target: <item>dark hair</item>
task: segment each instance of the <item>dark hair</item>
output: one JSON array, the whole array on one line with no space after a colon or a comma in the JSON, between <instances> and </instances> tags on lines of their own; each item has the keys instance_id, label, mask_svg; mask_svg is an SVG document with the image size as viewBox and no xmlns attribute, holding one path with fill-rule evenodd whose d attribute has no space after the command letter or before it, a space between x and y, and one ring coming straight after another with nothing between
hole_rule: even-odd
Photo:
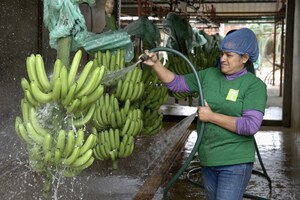
<instances>
[{"instance_id":1,"label":"dark hair","mask_svg":"<svg viewBox=\"0 0 300 200\"><path fill-rule=\"evenodd\" d=\"M234 32L238 29L232 29L228 31L226 35L226 36L233 32Z\"/></svg>"},{"instance_id":2,"label":"dark hair","mask_svg":"<svg viewBox=\"0 0 300 200\"><path fill-rule=\"evenodd\" d=\"M244 67L248 70L247 71L252 73L255 74L255 71L253 63L249 58L247 61L248 62L246 62Z\"/></svg>"}]
</instances>

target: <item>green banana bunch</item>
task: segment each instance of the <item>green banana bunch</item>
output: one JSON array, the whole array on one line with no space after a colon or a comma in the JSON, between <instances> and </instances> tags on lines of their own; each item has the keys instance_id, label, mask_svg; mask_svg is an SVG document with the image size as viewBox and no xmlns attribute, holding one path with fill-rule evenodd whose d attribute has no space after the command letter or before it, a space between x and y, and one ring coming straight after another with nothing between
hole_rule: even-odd
<instances>
[{"instance_id":1,"label":"green banana bunch","mask_svg":"<svg viewBox=\"0 0 300 200\"><path fill-rule=\"evenodd\" d=\"M131 109L126 117L126 120L124 125L120 133L120 135L124 137L126 135L135 137L136 136L140 134L143 128L143 123L141 111L140 109Z\"/></svg>"},{"instance_id":2,"label":"green banana bunch","mask_svg":"<svg viewBox=\"0 0 300 200\"><path fill-rule=\"evenodd\" d=\"M127 157L132 154L134 147L134 138L142 132L143 126L142 114L140 109L132 109L130 105L130 101L127 99L123 105L118 103L118 100L114 97L114 93L110 95L107 93L96 102L99 109L96 110L94 118L95 125L93 128L93 133L97 135L98 141L97 145L94 149L94 154L97 159L102 160L112 160L114 170L117 168L117 159ZM109 121L109 119L114 119L114 113L118 113L119 110L120 116L116 116L116 123L117 124L113 125L114 121ZM120 118L122 121L119 126L117 118ZM102 121L107 120L106 124ZM97 129L99 132L97 133Z\"/></svg>"},{"instance_id":3,"label":"green banana bunch","mask_svg":"<svg viewBox=\"0 0 300 200\"><path fill-rule=\"evenodd\" d=\"M162 114L158 113L158 109L168 98L167 90L150 70L142 70L138 67L126 74L123 79L117 80L113 86L100 84L105 72L117 70L125 67L124 50L96 52L93 61L86 62L79 74L80 62L83 53L79 50L74 57L69 70L57 59L54 64L52 76L48 79L41 55L32 55L27 58L26 63L28 78L21 78L21 85L24 92L24 97L21 101L22 116L17 116L15 122L15 129L18 136L27 146L32 167L38 172L48 172L57 169L64 177L73 177L78 175L86 168L93 164L94 160L112 160L112 166L116 170L118 159L129 157L133 153L136 137L142 135L149 135L157 133L161 130L162 122ZM88 133L85 128L92 120L92 133ZM47 116L41 117L44 112Z\"/></svg>"},{"instance_id":4,"label":"green banana bunch","mask_svg":"<svg viewBox=\"0 0 300 200\"><path fill-rule=\"evenodd\" d=\"M192 73L192 70L184 60L175 55L171 54L170 54L168 58L169 58L169 69L174 72L181 75L188 74ZM197 48L194 54L189 54L188 57L191 62L197 71L203 68L206 68L207 64L207 58L211 57L213 55L209 54L206 55L204 51L200 48L196 47ZM169 91L170 96L174 97L176 100L180 100L184 99L184 100L188 99L189 100L189 104L191 105L192 99L193 97L197 97L199 95L195 93L181 93L173 92ZM216 57L212 58L216 60ZM211 54L215 55L213 52Z\"/></svg>"},{"instance_id":5,"label":"green banana bunch","mask_svg":"<svg viewBox=\"0 0 300 200\"><path fill-rule=\"evenodd\" d=\"M182 59L177 56L177 55L170 54L168 55L169 63L169 69L177 74L181 74L180 75L192 73L192 70L185 61L185 60ZM191 58L191 56L188 57Z\"/></svg>"},{"instance_id":6,"label":"green banana bunch","mask_svg":"<svg viewBox=\"0 0 300 200\"><path fill-rule=\"evenodd\" d=\"M170 96L175 98L177 100L183 100L188 101L189 106L193 106L193 98L197 98L198 96L198 92L195 92L191 93L193 92L185 93L173 92L169 91Z\"/></svg>"},{"instance_id":7,"label":"green banana bunch","mask_svg":"<svg viewBox=\"0 0 300 200\"><path fill-rule=\"evenodd\" d=\"M55 63L51 81L47 76L42 56L38 54L27 57L26 61L26 65L29 81L25 78L21 78L21 85L24 91L26 100L33 106L36 106L54 101L61 103L65 107L68 112L75 112L86 108L98 99L104 91L104 87L100 84L105 72L105 66L97 66L93 68L93 61L88 62L76 81L76 78L82 54L81 49L75 53L69 72L66 66L62 65L61 61L57 59Z\"/></svg>"},{"instance_id":8,"label":"green banana bunch","mask_svg":"<svg viewBox=\"0 0 300 200\"><path fill-rule=\"evenodd\" d=\"M162 105L168 100L169 96L167 88L160 82L155 74L153 74L152 70L148 68L144 68L142 76L142 80L144 83L145 87L143 95L141 99L140 106L141 107L139 107L143 114L142 120L143 122L143 127L141 131L140 130L140 135L147 135L154 134L159 132L162 126L162 114L159 114L158 111L161 105ZM170 63L169 60L166 64L166 67L170 68ZM150 113L152 114L150 117Z\"/></svg>"},{"instance_id":9,"label":"green banana bunch","mask_svg":"<svg viewBox=\"0 0 300 200\"><path fill-rule=\"evenodd\" d=\"M155 86L156 84L160 83L159 79L158 78L153 72L151 68L147 67L143 67L142 80L144 83L146 91L151 85ZM142 95L145 96L145 95L146 94Z\"/></svg>"},{"instance_id":10,"label":"green banana bunch","mask_svg":"<svg viewBox=\"0 0 300 200\"><path fill-rule=\"evenodd\" d=\"M213 47L208 51L204 48L199 46L194 48L194 53L190 55L189 56L189 60L191 61L197 71L198 70L205 69L209 67L214 67L216 66L216 62L219 55L219 49L217 46Z\"/></svg>"},{"instance_id":11,"label":"green banana bunch","mask_svg":"<svg viewBox=\"0 0 300 200\"><path fill-rule=\"evenodd\" d=\"M142 97L144 89L144 83L142 80L142 71L140 68L136 67L133 71L128 72L125 76L124 80L120 79L119 81L118 79L117 86L115 91L115 95L120 101L124 101L128 99L133 102L138 100Z\"/></svg>"},{"instance_id":12,"label":"green banana bunch","mask_svg":"<svg viewBox=\"0 0 300 200\"><path fill-rule=\"evenodd\" d=\"M66 117L72 117L68 120L69 126L75 125L76 128L80 128L87 124L91 120L95 110L95 106L93 105L100 97L104 92L104 87L101 83L105 70L104 66L93 66L93 61L88 62L84 67L81 74L77 75L82 55L82 51L80 50L76 52L76 53L72 61L69 72L66 67L62 65L61 61L57 59L54 64L51 80L48 79L42 57L40 54L27 56L26 63L27 70L29 81L24 76L21 80L21 86L24 91L25 101L34 107L47 107L47 104L57 103L60 110L62 110L60 115L66 115L59 118L63 119Z\"/></svg>"},{"instance_id":13,"label":"green banana bunch","mask_svg":"<svg viewBox=\"0 0 300 200\"><path fill-rule=\"evenodd\" d=\"M142 118L144 122L144 127L146 127L150 125L153 125L156 119L158 119L162 114L158 111L160 110L154 110L148 109L143 112L144 113L142 117Z\"/></svg>"},{"instance_id":14,"label":"green banana bunch","mask_svg":"<svg viewBox=\"0 0 300 200\"><path fill-rule=\"evenodd\" d=\"M160 125L162 126L163 120L162 122L163 116L163 114L158 111L160 110L154 110L148 109L143 112L144 113L143 118L143 123L144 121L142 132L141 130L141 135L151 135L155 134L159 132L161 128Z\"/></svg>"},{"instance_id":15,"label":"green banana bunch","mask_svg":"<svg viewBox=\"0 0 300 200\"><path fill-rule=\"evenodd\" d=\"M111 159L113 163L113 168L116 169L117 167L118 150L120 147L120 140L121 138L119 129L115 129L111 128L110 129L101 131L97 133L98 132L94 129L93 133L97 134L98 141L96 146L94 147L93 151L96 158L100 160L107 160Z\"/></svg>"},{"instance_id":16,"label":"green banana bunch","mask_svg":"<svg viewBox=\"0 0 300 200\"><path fill-rule=\"evenodd\" d=\"M81 112L81 113L77 118L75 114L73 119L72 124L73 124L75 128L81 128L85 126L92 119L96 109L96 104L92 104L91 106Z\"/></svg>"},{"instance_id":17,"label":"green banana bunch","mask_svg":"<svg viewBox=\"0 0 300 200\"><path fill-rule=\"evenodd\" d=\"M119 158L125 158L129 156L133 153L135 143L134 142L134 137L132 136L125 135L122 139L121 141L119 150L118 155Z\"/></svg>"},{"instance_id":18,"label":"green banana bunch","mask_svg":"<svg viewBox=\"0 0 300 200\"><path fill-rule=\"evenodd\" d=\"M72 132L72 130L68 132L68 136L65 141L65 147L62 152L63 158L62 156L61 164L65 167L73 168L78 169L82 169L82 170L88 167L91 162L91 158L93 161L93 149L96 144L97 140L97 136L93 134L89 134L85 141L83 129L79 129L77 132L77 136L75 136Z\"/></svg>"},{"instance_id":19,"label":"green banana bunch","mask_svg":"<svg viewBox=\"0 0 300 200\"><path fill-rule=\"evenodd\" d=\"M50 160L46 159L45 162L49 162L55 165L63 174L66 168L70 169L70 168L74 169L78 172L80 172L91 165L94 161L93 154L93 149L97 141L97 137L93 134L89 134L89 135L85 140L85 134L82 129L78 129L76 133L72 130L64 131L66 130L60 130L57 134L56 139L53 139L54 143L51 148L51 143L46 141L44 142L43 147L45 154L49 154Z\"/></svg>"},{"instance_id":20,"label":"green banana bunch","mask_svg":"<svg viewBox=\"0 0 300 200\"><path fill-rule=\"evenodd\" d=\"M98 132L97 139L98 137L98 142L96 146L94 147L93 151L96 158L100 160L112 160L112 165L113 169L117 169L118 165L117 161L121 158L125 158L129 156L133 153L134 147L134 137L130 135L131 136L127 135L121 136L120 134L120 130L118 129L114 129L110 128L109 130L106 130ZM94 133L97 131L93 131Z\"/></svg>"},{"instance_id":21,"label":"green banana bunch","mask_svg":"<svg viewBox=\"0 0 300 200\"><path fill-rule=\"evenodd\" d=\"M109 50L107 50L103 52L99 51L94 53L94 58L93 63L94 61L94 66L104 66L106 70L105 74L106 73L108 73L122 69L125 67L125 50L123 49L117 49L117 50L112 52ZM105 83L105 86L108 87L114 86L116 84L117 80L112 80L107 83Z\"/></svg>"},{"instance_id":22,"label":"green banana bunch","mask_svg":"<svg viewBox=\"0 0 300 200\"><path fill-rule=\"evenodd\" d=\"M93 117L94 126L99 130L106 129L110 127L115 128L120 128L124 125L126 118L126 116L129 110L130 105L130 101L129 100L124 103L124 107L121 107L121 106L118 100L115 96L114 94L105 93L104 95L103 95L97 100L96 105L96 109L94 114Z\"/></svg>"},{"instance_id":23,"label":"green banana bunch","mask_svg":"<svg viewBox=\"0 0 300 200\"><path fill-rule=\"evenodd\" d=\"M180 100L188 98L190 94L188 93L173 92L170 92L170 96L172 96L176 99Z\"/></svg>"},{"instance_id":24,"label":"green banana bunch","mask_svg":"<svg viewBox=\"0 0 300 200\"><path fill-rule=\"evenodd\" d=\"M112 52L109 50L104 51L106 52L100 52L102 51L95 52L94 56L94 60L95 66L99 66L104 65L108 72L109 71L113 71L121 69L125 67L125 49L117 49L116 51Z\"/></svg>"},{"instance_id":25,"label":"green banana bunch","mask_svg":"<svg viewBox=\"0 0 300 200\"><path fill-rule=\"evenodd\" d=\"M30 105L32 104L28 103L24 98L21 102L21 106L23 113L23 119L19 116L16 117L15 124L15 130L19 138L25 143L27 147L31 148L33 146L42 144L44 140L44 138L50 135L49 130L42 127L37 118L35 108Z\"/></svg>"},{"instance_id":26,"label":"green banana bunch","mask_svg":"<svg viewBox=\"0 0 300 200\"><path fill-rule=\"evenodd\" d=\"M85 134L82 129L78 129L76 133L72 130L68 130L66 133L64 130L59 131L54 151L54 156L53 153L53 147L50 155L52 151L52 159L49 161L55 164L55 165L65 177L72 177L78 175L79 173L93 164L95 158L93 156L93 149L97 142L97 138L95 134L90 134L85 140Z\"/></svg>"},{"instance_id":27,"label":"green banana bunch","mask_svg":"<svg viewBox=\"0 0 300 200\"><path fill-rule=\"evenodd\" d=\"M29 153L29 159L32 166L37 172L41 172L46 170L49 166L53 165L62 170L66 167L73 168L77 170L77 172L81 171L91 165L94 158L92 158L93 148L96 143L97 137L91 133L85 141L84 139L84 133L82 129L77 130L77 135L75 135L73 130L66 131L62 129L57 133L53 134L49 133L49 130L45 129L39 124L34 107L29 107L26 109L29 109L27 122L23 121L20 116L16 117L15 125L15 129L17 134L21 140L25 142Z\"/></svg>"},{"instance_id":28,"label":"green banana bunch","mask_svg":"<svg viewBox=\"0 0 300 200\"><path fill-rule=\"evenodd\" d=\"M105 95L101 96L99 100L96 102L97 108L94 115L94 125L97 130L102 130L111 128L123 130L122 131L121 135L129 134L135 136L139 135L143 127L143 123L141 117L141 113L140 109L131 109L131 103L129 99L122 103L124 104L120 104L117 98L112 94L105 93Z\"/></svg>"},{"instance_id":29,"label":"green banana bunch","mask_svg":"<svg viewBox=\"0 0 300 200\"><path fill-rule=\"evenodd\" d=\"M88 124L93 118L96 107L95 102L101 97L104 92L104 87L101 83L105 70L104 66L95 66L92 61L88 62L84 67L80 75L78 72L82 53L79 49L74 57L69 70L57 59L54 64L52 76L48 78L45 68L42 56L33 54L26 58L26 66L28 78L23 77L21 80L21 86L24 92L24 97L21 101L21 107L22 115L16 117L15 124L15 130L17 135L26 146L29 156L31 166L38 172L44 172L47 174L52 174L51 170L57 170L67 177L71 177L77 175L83 170L91 165L94 161L93 152L94 145L96 144L97 138L94 134L90 134L85 141L85 134L82 128Z\"/></svg>"},{"instance_id":30,"label":"green banana bunch","mask_svg":"<svg viewBox=\"0 0 300 200\"><path fill-rule=\"evenodd\" d=\"M142 105L143 109L146 108L147 108L154 110L158 110L160 107L162 105L167 101L169 97L168 90L163 84L157 84L153 87L148 87L150 88L143 93L145 93L144 98L145 98L143 102L142 100Z\"/></svg>"},{"instance_id":31,"label":"green banana bunch","mask_svg":"<svg viewBox=\"0 0 300 200\"><path fill-rule=\"evenodd\" d=\"M162 118L163 120L163 115L158 113L158 117L156 114L157 111L152 112L154 113L156 113L151 116L156 116L156 118L149 118L152 120L148 120L152 122L153 123L149 123L145 124L141 133L143 134L141 135L153 135L159 133L160 129L161 130L163 123ZM147 117L146 119L145 117L145 122L148 121Z\"/></svg>"}]
</instances>

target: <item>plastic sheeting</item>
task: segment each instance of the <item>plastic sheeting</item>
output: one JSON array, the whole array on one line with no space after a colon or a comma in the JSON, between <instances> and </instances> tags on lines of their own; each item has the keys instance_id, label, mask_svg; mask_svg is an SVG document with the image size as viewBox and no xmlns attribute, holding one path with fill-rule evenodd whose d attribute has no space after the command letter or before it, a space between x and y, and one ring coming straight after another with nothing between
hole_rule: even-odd
<instances>
[{"instance_id":1,"label":"plastic sheeting","mask_svg":"<svg viewBox=\"0 0 300 200\"><path fill-rule=\"evenodd\" d=\"M65 37L72 36L72 45L70 49L75 50L80 47L85 39L89 34L87 28L85 24L85 20L80 10L79 6L79 2L81 3L85 2L92 6L95 2L95 0L44 0L44 18L43 18L45 26L49 29L49 43L52 48L57 49L57 39Z\"/></svg>"},{"instance_id":2,"label":"plastic sheeting","mask_svg":"<svg viewBox=\"0 0 300 200\"><path fill-rule=\"evenodd\" d=\"M201 34L198 28L194 27L193 26L193 30L196 42L197 45L195 46L202 46L206 44L207 43L207 39Z\"/></svg>"},{"instance_id":3,"label":"plastic sheeting","mask_svg":"<svg viewBox=\"0 0 300 200\"><path fill-rule=\"evenodd\" d=\"M99 34L95 34L87 31L87 29L83 15L82 15L79 7L79 3L87 3L92 6L95 2L95 0L44 0L44 25L48 28L49 32L49 43L52 48L57 49L58 45L58 39L71 36L72 38L71 51L74 51L81 47L83 47L88 53L92 54L98 51L104 51L109 50L113 51L119 49L125 49L125 62L128 62L132 60L134 55L133 45L129 35L124 31L120 30L114 31L110 31Z\"/></svg>"},{"instance_id":4,"label":"plastic sheeting","mask_svg":"<svg viewBox=\"0 0 300 200\"><path fill-rule=\"evenodd\" d=\"M125 49L125 62L129 62L133 59L134 55L134 49L133 44L127 32L123 30L118 30L116 31L110 31L99 34L95 34L91 35L84 40L83 43L83 47L88 53L93 54L98 51L102 51L102 52L107 50L114 51L118 49Z\"/></svg>"},{"instance_id":5,"label":"plastic sheeting","mask_svg":"<svg viewBox=\"0 0 300 200\"><path fill-rule=\"evenodd\" d=\"M132 36L136 36L142 39L144 43L147 43L149 50L158 46L160 42L160 32L159 30L153 22L149 20L147 16L141 16L139 19L132 22L125 27L124 30L128 32L128 34Z\"/></svg>"},{"instance_id":6,"label":"plastic sheeting","mask_svg":"<svg viewBox=\"0 0 300 200\"><path fill-rule=\"evenodd\" d=\"M166 46L168 47L179 51L185 55L188 55L190 51L191 51L193 46L192 45L194 34L193 30L191 26L187 20L180 16L175 13L172 13L172 12L167 14L166 18L162 23L165 32L170 36L169 38Z\"/></svg>"}]
</instances>

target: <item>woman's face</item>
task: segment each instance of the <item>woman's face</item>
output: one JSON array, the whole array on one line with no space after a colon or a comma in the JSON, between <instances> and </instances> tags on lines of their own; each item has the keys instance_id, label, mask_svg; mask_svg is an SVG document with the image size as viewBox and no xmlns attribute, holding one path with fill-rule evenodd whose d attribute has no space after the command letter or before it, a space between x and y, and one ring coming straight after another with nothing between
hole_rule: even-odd
<instances>
[{"instance_id":1,"label":"woman's face","mask_svg":"<svg viewBox=\"0 0 300 200\"><path fill-rule=\"evenodd\" d=\"M115 1L113 0L106 0L105 9L106 14L111 15L113 13Z\"/></svg>"},{"instance_id":2,"label":"woman's face","mask_svg":"<svg viewBox=\"0 0 300 200\"><path fill-rule=\"evenodd\" d=\"M222 51L220 55L220 58L221 70L224 74L229 75L233 74L242 70L243 69L245 64L249 58L249 56L248 54L240 55L236 53L226 51Z\"/></svg>"}]
</instances>

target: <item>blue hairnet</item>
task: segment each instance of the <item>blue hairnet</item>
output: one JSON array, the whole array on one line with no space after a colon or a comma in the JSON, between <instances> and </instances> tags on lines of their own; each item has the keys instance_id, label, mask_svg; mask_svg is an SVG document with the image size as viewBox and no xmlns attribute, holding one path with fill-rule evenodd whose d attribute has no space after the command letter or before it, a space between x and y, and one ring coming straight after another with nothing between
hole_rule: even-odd
<instances>
[{"instance_id":1,"label":"blue hairnet","mask_svg":"<svg viewBox=\"0 0 300 200\"><path fill-rule=\"evenodd\" d=\"M257 59L259 54L259 50L257 41L256 36L250 29L246 28L242 28L242 29L237 30L229 34L222 40L220 48L221 51L226 51L233 52L239 54L249 54L251 62L255 62Z\"/></svg>"}]
</instances>

